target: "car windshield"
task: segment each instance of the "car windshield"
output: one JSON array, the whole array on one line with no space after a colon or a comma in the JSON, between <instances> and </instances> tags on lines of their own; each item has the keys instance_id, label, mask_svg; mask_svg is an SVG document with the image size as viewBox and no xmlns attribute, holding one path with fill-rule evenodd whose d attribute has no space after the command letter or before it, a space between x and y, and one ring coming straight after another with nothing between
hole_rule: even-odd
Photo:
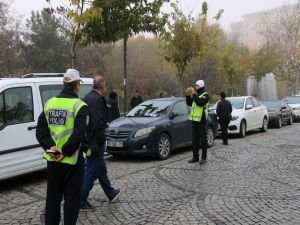
<instances>
[{"instance_id":1,"label":"car windshield","mask_svg":"<svg viewBox=\"0 0 300 225\"><path fill-rule=\"evenodd\" d=\"M242 98L233 99L231 98L226 99L229 100L231 103L233 108L238 109L243 109L244 105L244 100L246 99Z\"/></svg>"},{"instance_id":2,"label":"car windshield","mask_svg":"<svg viewBox=\"0 0 300 225\"><path fill-rule=\"evenodd\" d=\"M284 100L285 101L289 104L300 104L300 97L285 97Z\"/></svg>"},{"instance_id":3,"label":"car windshield","mask_svg":"<svg viewBox=\"0 0 300 225\"><path fill-rule=\"evenodd\" d=\"M140 104L134 108L126 114L126 117L161 117L166 115L169 108L172 102L173 101L164 101L153 100L149 101L146 101Z\"/></svg>"},{"instance_id":4,"label":"car windshield","mask_svg":"<svg viewBox=\"0 0 300 225\"><path fill-rule=\"evenodd\" d=\"M281 107L281 105L279 101L264 101L263 104L264 105L269 109L274 109L272 110L276 109L280 109Z\"/></svg>"}]
</instances>

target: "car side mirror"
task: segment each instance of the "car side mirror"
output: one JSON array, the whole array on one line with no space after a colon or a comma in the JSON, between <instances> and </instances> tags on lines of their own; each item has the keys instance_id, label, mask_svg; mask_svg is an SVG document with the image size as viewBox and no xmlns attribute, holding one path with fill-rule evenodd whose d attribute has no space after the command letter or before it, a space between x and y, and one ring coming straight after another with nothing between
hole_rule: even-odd
<instances>
[{"instance_id":1,"label":"car side mirror","mask_svg":"<svg viewBox=\"0 0 300 225\"><path fill-rule=\"evenodd\" d=\"M253 107L253 105L247 105L246 108L246 110L252 109Z\"/></svg>"},{"instance_id":2,"label":"car side mirror","mask_svg":"<svg viewBox=\"0 0 300 225\"><path fill-rule=\"evenodd\" d=\"M281 107L281 110L283 110L287 108L288 107L285 106Z\"/></svg>"},{"instance_id":3,"label":"car side mirror","mask_svg":"<svg viewBox=\"0 0 300 225\"><path fill-rule=\"evenodd\" d=\"M171 113L169 118L172 119L177 118L175 117L179 116L179 114L174 112Z\"/></svg>"}]
</instances>

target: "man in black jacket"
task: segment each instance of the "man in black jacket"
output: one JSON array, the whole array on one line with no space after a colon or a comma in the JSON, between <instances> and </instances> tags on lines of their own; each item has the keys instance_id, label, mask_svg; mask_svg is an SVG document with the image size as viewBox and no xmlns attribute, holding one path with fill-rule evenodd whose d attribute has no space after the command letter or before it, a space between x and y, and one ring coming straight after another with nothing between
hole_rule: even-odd
<instances>
[{"instance_id":1,"label":"man in black jacket","mask_svg":"<svg viewBox=\"0 0 300 225\"><path fill-rule=\"evenodd\" d=\"M107 126L108 120L108 111L106 101L103 95L107 92L105 81L102 76L98 76L94 78L93 86L93 90L87 94L87 96L83 99L86 104L88 104L89 112L89 119L88 130L87 135L91 150L91 155L87 157L84 180L82 192L81 206L80 211L87 211L94 210L94 208L87 200L90 192L93 186L96 179L98 179L101 186L106 195L110 201L110 202L114 202L120 194L120 190L113 188L111 184L107 175L107 171L106 164L104 158L104 153L106 148L106 144L105 129Z\"/></svg>"},{"instance_id":2,"label":"man in black jacket","mask_svg":"<svg viewBox=\"0 0 300 225\"><path fill-rule=\"evenodd\" d=\"M228 145L228 126L230 122L231 118L232 107L231 103L227 100L225 98L226 96L224 92L221 92L220 95L221 98L217 105L217 107L216 112L219 119L219 123L221 127L223 143L223 145Z\"/></svg>"},{"instance_id":3,"label":"man in black jacket","mask_svg":"<svg viewBox=\"0 0 300 225\"><path fill-rule=\"evenodd\" d=\"M136 90L134 95L131 99L130 103L131 109L138 105L139 104L143 101L141 96L138 90Z\"/></svg>"},{"instance_id":4,"label":"man in black jacket","mask_svg":"<svg viewBox=\"0 0 300 225\"><path fill-rule=\"evenodd\" d=\"M112 90L109 94L109 97L107 101L108 113L108 121L109 123L116 119L120 117L120 113L118 103L117 97L117 93L113 91Z\"/></svg>"},{"instance_id":5,"label":"man in black jacket","mask_svg":"<svg viewBox=\"0 0 300 225\"><path fill-rule=\"evenodd\" d=\"M55 98L50 99L45 105L45 109L39 116L37 125L36 136L40 144L44 150L52 150L55 154L49 153L43 155L47 160L47 190L45 216L45 225L58 225L60 222L60 212L62 199L64 196L64 224L69 225L75 225L77 220L81 199L81 192L83 183L84 167L83 148L86 144L87 117L88 107L81 101L77 95L80 89L80 80L79 71L72 69L68 69L64 76L64 87L60 94ZM68 111L71 113L54 113L66 111L65 105L72 109L76 108L77 102L82 104L78 111ZM67 132L60 132L56 134L52 132L61 130L72 131L68 139ZM70 164L67 158L74 158L78 160L74 164ZM59 107L49 107L50 102L54 102ZM73 106L68 103L76 102ZM61 144L63 147L58 148Z\"/></svg>"}]
</instances>

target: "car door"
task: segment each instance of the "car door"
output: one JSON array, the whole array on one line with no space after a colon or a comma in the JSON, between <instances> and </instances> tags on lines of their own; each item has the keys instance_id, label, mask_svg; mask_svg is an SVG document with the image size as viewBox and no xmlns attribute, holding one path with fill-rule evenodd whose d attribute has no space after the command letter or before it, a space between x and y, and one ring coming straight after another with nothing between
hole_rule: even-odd
<instances>
[{"instance_id":1,"label":"car door","mask_svg":"<svg viewBox=\"0 0 300 225\"><path fill-rule=\"evenodd\" d=\"M247 97L245 100L245 116L247 123L247 130L251 130L251 129L255 128L256 120L257 120L256 115L256 110L252 101L251 97Z\"/></svg>"},{"instance_id":2,"label":"car door","mask_svg":"<svg viewBox=\"0 0 300 225\"><path fill-rule=\"evenodd\" d=\"M263 109L262 105L259 100L254 97L251 97L252 102L253 102L255 117L256 118L254 122L255 122L254 124L255 128L259 128L262 127L264 115L265 114L264 107Z\"/></svg>"},{"instance_id":3,"label":"car door","mask_svg":"<svg viewBox=\"0 0 300 225\"><path fill-rule=\"evenodd\" d=\"M280 104L281 106L281 112L282 118L284 121L288 121L290 116L290 114L288 106L285 102L282 101Z\"/></svg>"},{"instance_id":4,"label":"car door","mask_svg":"<svg viewBox=\"0 0 300 225\"><path fill-rule=\"evenodd\" d=\"M191 132L191 123L188 119L189 116L187 106L185 102L186 101L182 101L175 103L175 104L171 112L170 121L170 125L171 131L173 138L173 142L174 146L181 146L185 145L190 144L192 139Z\"/></svg>"},{"instance_id":5,"label":"car door","mask_svg":"<svg viewBox=\"0 0 300 225\"><path fill-rule=\"evenodd\" d=\"M24 84L14 84L7 86L0 91L0 138L1 142L0 149L0 179L36 170L42 167L42 155L43 151L37 141L35 135L35 129L39 113L37 101L37 95L35 87L33 83L28 83Z\"/></svg>"}]
</instances>

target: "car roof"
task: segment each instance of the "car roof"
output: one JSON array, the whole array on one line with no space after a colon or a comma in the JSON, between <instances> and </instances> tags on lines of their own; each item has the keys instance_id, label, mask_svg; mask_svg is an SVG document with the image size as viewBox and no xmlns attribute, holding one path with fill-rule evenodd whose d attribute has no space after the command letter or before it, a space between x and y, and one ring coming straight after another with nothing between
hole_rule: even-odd
<instances>
[{"instance_id":1,"label":"car roof","mask_svg":"<svg viewBox=\"0 0 300 225\"><path fill-rule=\"evenodd\" d=\"M0 81L0 85L3 86L11 84L16 84L33 83L42 83L57 82L61 82L62 85L63 83L63 77L37 77L33 78L1 78ZM84 82L90 83L94 80L91 78L82 78L80 79Z\"/></svg>"},{"instance_id":2,"label":"car roof","mask_svg":"<svg viewBox=\"0 0 300 225\"><path fill-rule=\"evenodd\" d=\"M226 97L226 99L243 99L249 97L254 97L252 96L239 96L237 97Z\"/></svg>"},{"instance_id":3,"label":"car roof","mask_svg":"<svg viewBox=\"0 0 300 225\"><path fill-rule=\"evenodd\" d=\"M168 97L164 98L158 98L145 100L148 101L175 101L182 100L185 98L181 97Z\"/></svg>"}]
</instances>

